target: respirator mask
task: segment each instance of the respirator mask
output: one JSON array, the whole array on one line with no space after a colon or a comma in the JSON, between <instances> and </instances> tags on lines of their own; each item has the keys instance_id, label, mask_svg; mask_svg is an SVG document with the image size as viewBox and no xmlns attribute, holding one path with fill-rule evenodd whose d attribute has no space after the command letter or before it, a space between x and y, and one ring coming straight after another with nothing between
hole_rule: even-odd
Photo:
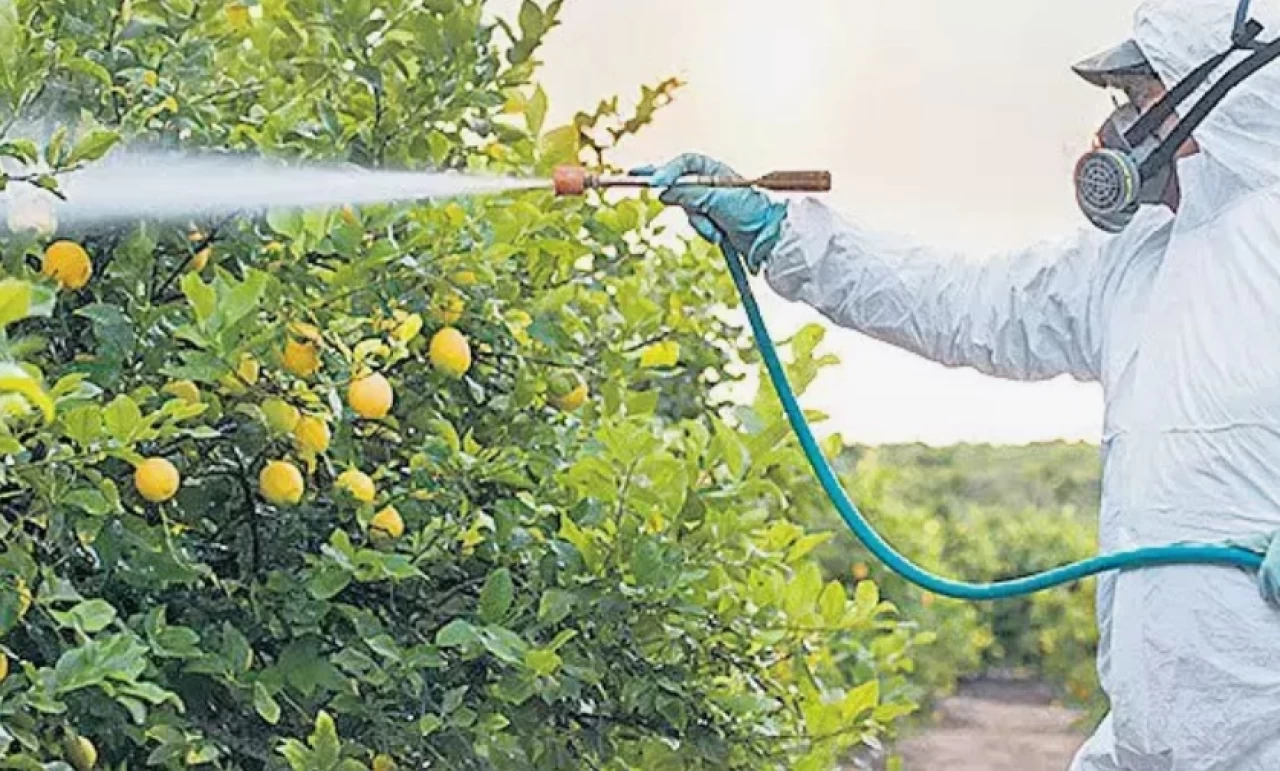
<instances>
[{"instance_id":1,"label":"respirator mask","mask_svg":"<svg viewBox=\"0 0 1280 771\"><path fill-rule=\"evenodd\" d=\"M1127 102L1119 104L1095 137L1094 148L1078 161L1074 176L1077 202L1085 215L1097 228L1110 233L1119 233L1127 227L1142 205L1163 203L1175 179L1175 164L1178 151L1210 113L1234 87L1280 55L1280 39L1264 44L1256 41L1263 30L1262 25L1248 18L1250 0L1243 0L1238 6L1231 47L1198 67L1146 110L1142 110L1136 94L1129 93ZM1161 133L1184 101L1191 97L1230 56L1241 51L1251 51L1250 55L1230 69L1176 124L1165 136Z\"/></svg>"}]
</instances>

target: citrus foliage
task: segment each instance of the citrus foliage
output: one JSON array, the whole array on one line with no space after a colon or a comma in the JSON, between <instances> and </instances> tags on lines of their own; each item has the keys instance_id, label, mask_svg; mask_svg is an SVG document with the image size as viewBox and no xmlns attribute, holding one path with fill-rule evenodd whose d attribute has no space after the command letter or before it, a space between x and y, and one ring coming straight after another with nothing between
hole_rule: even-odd
<instances>
[{"instance_id":1,"label":"citrus foliage","mask_svg":"<svg viewBox=\"0 0 1280 771\"><path fill-rule=\"evenodd\" d=\"M851 448L840 459L845 485L860 507L895 547L922 565L942 575L974 581L994 581L1023 576L1088 557L1096 552L1096 513L1100 460L1095 446L1043 445L1022 448L893 446L877 448ZM918 660L916 678L930 696L950 692L957 679L996 671L1040 678L1056 686L1067 700L1088 708L1095 718L1105 706L1096 675L1097 628L1094 619L1094 579L1028 597L975 605L935 597L889 573L849 536L843 533L820 553L828 574L874 579L905 615L938 635L938 644ZM838 527L825 501L811 503L803 519L821 527Z\"/></svg>"},{"instance_id":2,"label":"citrus foliage","mask_svg":"<svg viewBox=\"0 0 1280 771\"><path fill-rule=\"evenodd\" d=\"M609 103L569 125L549 128L532 58L561 5L525 3L514 26L488 24L477 0L230 0L0 0L0 124L14 231L1 240L4 417L0 434L0 651L10 669L0 688L0 766L259 769L466 768L829 768L848 747L876 740L909 711L914 647L929 639L901 622L873 582L825 581L812 552L826 539L784 519L792 500L813 488L771 395L734 412L708 395L729 380L742 334L716 311L734 302L731 285L706 245L661 246L656 201L554 200L549 193L331 211L285 211L191 223L141 222L69 233L40 212L60 178L123 144L198 147L298 158L530 174L576 159L584 140L597 153L644 124L669 87L650 90L633 118ZM92 268L42 275L42 257L55 237L81 244ZM809 332L794 344L795 374L807 382L816 339Z\"/></svg>"}]
</instances>

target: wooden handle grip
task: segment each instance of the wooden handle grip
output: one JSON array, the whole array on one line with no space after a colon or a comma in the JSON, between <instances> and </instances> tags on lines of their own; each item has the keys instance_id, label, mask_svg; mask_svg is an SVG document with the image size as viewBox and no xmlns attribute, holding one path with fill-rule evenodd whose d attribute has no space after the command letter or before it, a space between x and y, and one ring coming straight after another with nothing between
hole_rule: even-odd
<instances>
[{"instance_id":1,"label":"wooden handle grip","mask_svg":"<svg viewBox=\"0 0 1280 771\"><path fill-rule=\"evenodd\" d=\"M831 190L832 184L832 177L830 171L780 171L767 174L754 182L755 186L770 190L782 192L827 192Z\"/></svg>"}]
</instances>

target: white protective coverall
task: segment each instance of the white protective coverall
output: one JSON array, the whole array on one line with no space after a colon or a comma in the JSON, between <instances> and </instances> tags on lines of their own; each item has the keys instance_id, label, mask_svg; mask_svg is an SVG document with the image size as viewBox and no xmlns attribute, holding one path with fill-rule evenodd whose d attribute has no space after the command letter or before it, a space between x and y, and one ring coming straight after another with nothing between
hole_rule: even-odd
<instances>
[{"instance_id":1,"label":"white protective coverall","mask_svg":"<svg viewBox=\"0 0 1280 771\"><path fill-rule=\"evenodd\" d=\"M1194 135L1203 151L1178 163L1183 199L1176 217L1167 208L1144 208L1126 232L1113 236L1086 228L1067 240L974 260L842 221L817 200L793 201L764 276L785 299L807 303L835 322L950 366L967 366L1004 379L1037 380L1063 375L1101 383L1106 402L1100 548L1108 553L1141 546L1261 536L1280 530L1280 66L1277 61L1238 86ZM1253 575L1231 567L1164 567L1101 577L1096 606L1101 636L1098 666L1112 711L1075 759L1072 771L1280 771L1280 614L1262 601ZM1236 0L1153 0L1137 10L1135 38L1168 87L1229 45ZM1265 41L1280 35L1280 0L1258 0L1252 16L1266 25ZM1211 78L1211 83L1244 55L1240 53Z\"/></svg>"}]
</instances>

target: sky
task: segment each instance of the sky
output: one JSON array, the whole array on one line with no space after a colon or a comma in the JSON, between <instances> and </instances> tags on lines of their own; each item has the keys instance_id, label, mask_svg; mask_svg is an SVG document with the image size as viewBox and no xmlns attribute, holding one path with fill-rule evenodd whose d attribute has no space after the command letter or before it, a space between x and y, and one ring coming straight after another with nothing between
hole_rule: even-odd
<instances>
[{"instance_id":1,"label":"sky","mask_svg":"<svg viewBox=\"0 0 1280 771\"><path fill-rule=\"evenodd\" d=\"M713 155L749 175L779 168L828 168L834 173L834 190L823 199L847 219L948 248L993 254L1082 226L1070 185L1074 162L1110 109L1108 97L1072 75L1069 65L1127 38L1137 0L569 0L541 55L539 81L550 95L552 125L615 94L633 102L641 86L675 75L688 84L650 127L618 149L613 160L622 165L661 162L684 150ZM825 431L838 430L848 442L1021 443L1059 439L1097 442L1103 404L1098 386L1065 379L1039 384L1013 383L942 366L828 324L809 308L782 301L761 285L764 309L775 336L781 337L803 324L817 321L829 327L824 350L837 354L843 363L826 371L803 401L831 416ZM495 0L491 5L501 14L518 8L519 0Z\"/></svg>"}]
</instances>

